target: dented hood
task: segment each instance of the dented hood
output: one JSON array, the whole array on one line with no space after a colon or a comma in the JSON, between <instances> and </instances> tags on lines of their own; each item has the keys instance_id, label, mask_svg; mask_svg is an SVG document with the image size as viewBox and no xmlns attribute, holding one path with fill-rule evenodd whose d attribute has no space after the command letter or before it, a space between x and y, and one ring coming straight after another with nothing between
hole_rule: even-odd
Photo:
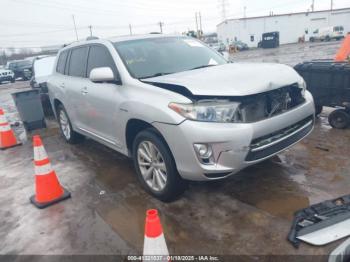
<instances>
[{"instance_id":1,"label":"dented hood","mask_svg":"<svg viewBox=\"0 0 350 262\"><path fill-rule=\"evenodd\" d=\"M144 81L182 94L185 87L187 93L191 93L196 96L243 96L261 93L296 83L301 83L303 80L294 69L286 65L281 64L263 63L233 63L198 69L167 75L145 79Z\"/></svg>"}]
</instances>

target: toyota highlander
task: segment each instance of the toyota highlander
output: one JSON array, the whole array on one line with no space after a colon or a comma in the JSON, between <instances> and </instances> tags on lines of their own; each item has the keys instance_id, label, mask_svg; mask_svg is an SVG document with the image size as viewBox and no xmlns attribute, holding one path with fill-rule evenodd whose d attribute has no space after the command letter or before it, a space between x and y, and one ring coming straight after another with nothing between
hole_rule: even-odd
<instances>
[{"instance_id":1,"label":"toyota highlander","mask_svg":"<svg viewBox=\"0 0 350 262\"><path fill-rule=\"evenodd\" d=\"M59 51L52 76L48 80L49 96L65 140L70 143L77 143L87 136L133 159L136 172L141 184L152 195L164 201L172 200L183 191L187 180L201 181L222 179L234 174L246 167L269 158L291 146L304 138L312 131L314 123L314 104L312 96L307 90L303 78L292 68L286 65L267 63L228 63L221 55L198 40L184 36L167 36L156 34L144 36L128 36L105 40L91 39L71 44Z\"/></svg>"}]
</instances>

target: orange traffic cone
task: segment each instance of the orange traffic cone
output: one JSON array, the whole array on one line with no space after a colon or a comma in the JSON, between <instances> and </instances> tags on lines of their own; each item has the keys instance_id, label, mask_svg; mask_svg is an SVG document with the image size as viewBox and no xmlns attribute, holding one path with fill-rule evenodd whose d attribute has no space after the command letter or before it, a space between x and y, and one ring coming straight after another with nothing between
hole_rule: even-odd
<instances>
[{"instance_id":1,"label":"orange traffic cone","mask_svg":"<svg viewBox=\"0 0 350 262\"><path fill-rule=\"evenodd\" d=\"M33 137L34 155L35 174L36 194L30 197L30 201L38 208L44 208L66 199L71 197L70 193L61 186L57 178L55 171L52 169L51 164L41 140L40 136L37 135Z\"/></svg>"},{"instance_id":2,"label":"orange traffic cone","mask_svg":"<svg viewBox=\"0 0 350 262\"><path fill-rule=\"evenodd\" d=\"M0 149L5 149L13 147L21 144L22 143L18 143L13 131L10 126L7 120L3 110L0 107Z\"/></svg>"},{"instance_id":3,"label":"orange traffic cone","mask_svg":"<svg viewBox=\"0 0 350 262\"><path fill-rule=\"evenodd\" d=\"M160 221L157 210L151 209L152 210L147 210L146 214L145 233L144 243L143 256L147 257L146 261L152 261L154 260L147 260L151 256L159 256L154 261L169 261L169 254L165 240L162 227Z\"/></svg>"},{"instance_id":4,"label":"orange traffic cone","mask_svg":"<svg viewBox=\"0 0 350 262\"><path fill-rule=\"evenodd\" d=\"M350 34L348 34L345 38L341 46L336 55L335 60L337 62L343 62L350 58Z\"/></svg>"}]
</instances>

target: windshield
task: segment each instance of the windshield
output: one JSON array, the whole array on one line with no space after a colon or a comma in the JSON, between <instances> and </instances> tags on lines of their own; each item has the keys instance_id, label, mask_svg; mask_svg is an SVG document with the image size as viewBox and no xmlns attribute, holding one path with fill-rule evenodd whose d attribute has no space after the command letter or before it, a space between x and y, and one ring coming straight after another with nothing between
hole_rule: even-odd
<instances>
[{"instance_id":1,"label":"windshield","mask_svg":"<svg viewBox=\"0 0 350 262\"><path fill-rule=\"evenodd\" d=\"M203 67L218 65L227 63L226 60L214 51L195 39L186 37L163 37L159 38L155 38L132 40L113 43L128 70L131 75L136 78L145 78L167 74L175 73Z\"/></svg>"}]
</instances>

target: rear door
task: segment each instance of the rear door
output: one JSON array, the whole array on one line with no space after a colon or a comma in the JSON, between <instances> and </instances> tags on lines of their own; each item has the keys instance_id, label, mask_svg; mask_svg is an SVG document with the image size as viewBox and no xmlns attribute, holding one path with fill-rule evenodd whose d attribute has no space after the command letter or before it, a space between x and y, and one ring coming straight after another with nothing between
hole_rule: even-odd
<instances>
[{"instance_id":1,"label":"rear door","mask_svg":"<svg viewBox=\"0 0 350 262\"><path fill-rule=\"evenodd\" d=\"M85 99L83 99L85 93L84 89L87 85L89 81L87 77L86 72L88 50L88 46L80 46L82 47L71 48L68 57L67 65L65 69L65 79L66 97L68 101L68 104L65 104L66 109L69 116L74 127L81 128L86 128L85 124L86 122L84 118L87 104Z\"/></svg>"},{"instance_id":2,"label":"rear door","mask_svg":"<svg viewBox=\"0 0 350 262\"><path fill-rule=\"evenodd\" d=\"M120 93L122 86L115 83L95 83L89 80L86 83L85 89L86 93L83 98L86 102L86 106L84 109L84 122L88 132L107 143L115 146L119 146L118 136L117 131L119 107L121 100L121 95ZM111 54L107 47L101 44L95 44L90 46L87 65L87 76L89 76L91 71L95 68L104 67L111 67L115 77L119 75L115 64Z\"/></svg>"}]
</instances>

